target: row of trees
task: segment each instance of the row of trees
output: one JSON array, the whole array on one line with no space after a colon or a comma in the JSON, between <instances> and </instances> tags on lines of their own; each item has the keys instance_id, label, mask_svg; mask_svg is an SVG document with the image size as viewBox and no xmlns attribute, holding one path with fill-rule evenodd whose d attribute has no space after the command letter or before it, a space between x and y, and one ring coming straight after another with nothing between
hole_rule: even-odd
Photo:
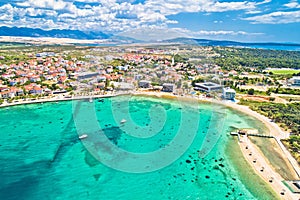
<instances>
[{"instance_id":1,"label":"row of trees","mask_svg":"<svg viewBox=\"0 0 300 200\"><path fill-rule=\"evenodd\" d=\"M300 52L296 51L282 51L268 50L256 49L238 48L219 47L213 49L219 56L214 57L211 62L212 62L222 67L222 69L229 70L233 69L240 72L249 71L249 68L254 68L258 71L261 71L269 67L272 68L291 68L300 69Z\"/></svg>"},{"instance_id":2,"label":"row of trees","mask_svg":"<svg viewBox=\"0 0 300 200\"><path fill-rule=\"evenodd\" d=\"M281 126L287 129L291 130L292 133L300 136L300 103L292 103L286 104L267 102L259 102L253 101L241 100L241 104L248 105L251 109L256 111L266 116L271 119L275 122L281 124Z\"/></svg>"}]
</instances>

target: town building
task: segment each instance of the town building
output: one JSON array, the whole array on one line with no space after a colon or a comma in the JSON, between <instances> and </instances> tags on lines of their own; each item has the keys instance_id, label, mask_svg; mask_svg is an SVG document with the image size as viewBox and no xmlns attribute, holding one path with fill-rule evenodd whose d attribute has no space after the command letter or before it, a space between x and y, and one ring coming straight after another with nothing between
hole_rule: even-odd
<instances>
[{"instance_id":1,"label":"town building","mask_svg":"<svg viewBox=\"0 0 300 200\"><path fill-rule=\"evenodd\" d=\"M300 76L295 76L290 80L292 81L292 85L296 86L300 86Z\"/></svg>"},{"instance_id":2,"label":"town building","mask_svg":"<svg viewBox=\"0 0 300 200\"><path fill-rule=\"evenodd\" d=\"M151 82L150 81L142 80L140 82L139 80L138 87L141 88L150 88L151 86Z\"/></svg>"},{"instance_id":3,"label":"town building","mask_svg":"<svg viewBox=\"0 0 300 200\"><path fill-rule=\"evenodd\" d=\"M165 92L174 92L175 88L175 84L168 83L164 83L163 86L162 91Z\"/></svg>"},{"instance_id":4,"label":"town building","mask_svg":"<svg viewBox=\"0 0 300 200\"><path fill-rule=\"evenodd\" d=\"M135 74L134 76L134 80L141 80L142 77L144 77L140 74Z\"/></svg>"},{"instance_id":5,"label":"town building","mask_svg":"<svg viewBox=\"0 0 300 200\"><path fill-rule=\"evenodd\" d=\"M223 88L223 86L212 82L207 82L203 83L196 83L194 88L195 90L199 90L205 92L221 91Z\"/></svg>"},{"instance_id":6,"label":"town building","mask_svg":"<svg viewBox=\"0 0 300 200\"><path fill-rule=\"evenodd\" d=\"M82 80L87 79L98 76L100 74L97 72L82 72L84 73L79 73L77 76L77 80Z\"/></svg>"},{"instance_id":7,"label":"town building","mask_svg":"<svg viewBox=\"0 0 300 200\"><path fill-rule=\"evenodd\" d=\"M117 90L133 90L135 89L133 84L124 82L112 82L112 85L114 85L114 88Z\"/></svg>"},{"instance_id":8,"label":"town building","mask_svg":"<svg viewBox=\"0 0 300 200\"><path fill-rule=\"evenodd\" d=\"M236 95L236 91L234 89L227 87L225 88L223 88L223 92L222 97L225 99L230 100L234 100Z\"/></svg>"}]
</instances>

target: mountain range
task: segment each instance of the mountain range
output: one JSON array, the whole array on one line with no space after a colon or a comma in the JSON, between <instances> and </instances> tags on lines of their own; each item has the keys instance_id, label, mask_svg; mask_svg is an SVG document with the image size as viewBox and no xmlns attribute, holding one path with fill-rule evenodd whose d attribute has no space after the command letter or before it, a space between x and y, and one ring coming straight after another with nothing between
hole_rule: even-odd
<instances>
[{"instance_id":1,"label":"mountain range","mask_svg":"<svg viewBox=\"0 0 300 200\"><path fill-rule=\"evenodd\" d=\"M45 30L37 28L14 27L10 27L2 26L0 29L0 36L6 36L29 37L42 37L65 38L91 40L103 40L108 39L107 41L111 43L112 42L116 44L132 44L137 43L141 44L145 43L158 44L186 44L204 46L224 46L241 47L258 48L262 48L280 50L300 50L300 44L286 43L272 43L268 42L262 43L249 43L232 41L220 40L199 39L182 37L157 41L154 40L150 41L146 41L139 39L132 38L127 36L108 34L104 33L100 31L91 31L69 30L61 30L59 29Z\"/></svg>"},{"instance_id":2,"label":"mountain range","mask_svg":"<svg viewBox=\"0 0 300 200\"><path fill-rule=\"evenodd\" d=\"M111 37L111 35L98 31L99 32L90 31L85 32L78 30L61 30L59 29L45 30L37 28L14 27L9 27L4 26L0 27L0 36L8 36L29 37L47 37L62 38L83 39L107 39Z\"/></svg>"}]
</instances>

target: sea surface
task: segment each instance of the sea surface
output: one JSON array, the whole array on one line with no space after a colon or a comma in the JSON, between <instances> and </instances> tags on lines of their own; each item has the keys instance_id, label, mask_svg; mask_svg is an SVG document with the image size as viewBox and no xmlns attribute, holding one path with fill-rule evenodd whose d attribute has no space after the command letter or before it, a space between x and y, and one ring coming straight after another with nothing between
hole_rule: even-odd
<instances>
[{"instance_id":1,"label":"sea surface","mask_svg":"<svg viewBox=\"0 0 300 200\"><path fill-rule=\"evenodd\" d=\"M86 101L74 101L24 105L0 109L0 199L6 200L15 199L25 200L56 199L86 199L121 200L149 199L153 200L176 199L272 199L276 198L268 186L258 181L257 177L245 162L241 155L236 141L227 133L236 128L258 128L260 132L264 131L263 125L254 119L219 105L206 103L186 102L145 97L121 96L103 99L96 99L92 102ZM87 138L79 141L78 136L87 133Z\"/></svg>"},{"instance_id":2,"label":"sea surface","mask_svg":"<svg viewBox=\"0 0 300 200\"><path fill-rule=\"evenodd\" d=\"M284 44L286 45L274 44L265 45L261 44L255 44L246 46L245 47L257 49L275 50L292 51L300 51L300 45L292 45Z\"/></svg>"}]
</instances>

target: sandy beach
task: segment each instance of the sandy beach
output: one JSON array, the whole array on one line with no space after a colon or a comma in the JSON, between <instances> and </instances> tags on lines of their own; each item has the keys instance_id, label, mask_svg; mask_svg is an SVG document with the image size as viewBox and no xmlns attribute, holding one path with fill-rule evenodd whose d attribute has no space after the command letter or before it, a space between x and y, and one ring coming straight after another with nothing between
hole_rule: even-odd
<instances>
[{"instance_id":1,"label":"sandy beach","mask_svg":"<svg viewBox=\"0 0 300 200\"><path fill-rule=\"evenodd\" d=\"M282 182L284 179L276 172L272 166L272 163L269 163L260 150L246 137L242 137L241 142L238 143L243 154L245 159L249 164L265 182L269 184L278 195L283 199L300 199L300 194L296 194L291 192ZM270 133L275 139L282 150L282 156L287 158L290 163L298 176L300 175L300 170L297 162L286 149L281 142L280 139L284 139L289 137L289 134L282 131L277 124L273 123L269 119L250 109L246 106L239 105L235 103L231 102L224 101L220 101L208 98L198 98L190 96L176 96L172 94L159 92L145 92L137 91L139 92L130 93L128 94L135 95L150 96L160 98L173 99L177 98L179 100L185 101L192 100L196 100L200 102L208 102L220 104L254 117L262 122L268 129ZM68 98L61 96L56 96L49 98L33 100L29 100L10 103L3 103L0 107L14 106L17 105L39 103L47 102L66 101L83 99L96 98L102 98L115 96L125 94L123 93L113 93L109 94L102 95L84 96L75 96ZM272 182L269 181L272 179Z\"/></svg>"}]
</instances>

